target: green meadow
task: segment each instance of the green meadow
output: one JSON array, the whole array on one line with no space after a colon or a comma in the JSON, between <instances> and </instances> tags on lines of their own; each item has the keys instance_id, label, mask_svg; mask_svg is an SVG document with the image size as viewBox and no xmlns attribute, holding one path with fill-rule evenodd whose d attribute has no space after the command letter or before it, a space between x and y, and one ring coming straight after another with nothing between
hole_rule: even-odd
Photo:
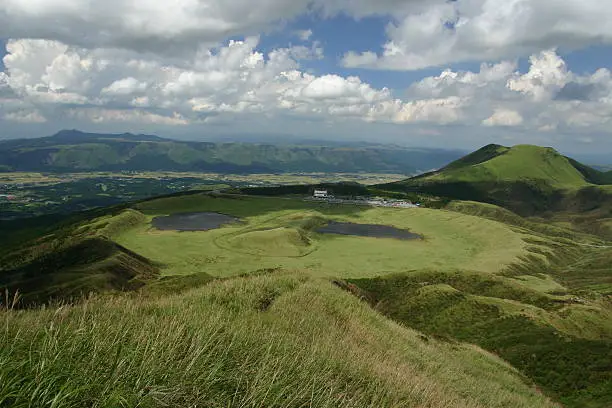
<instances>
[{"instance_id":1,"label":"green meadow","mask_svg":"<svg viewBox=\"0 0 612 408\"><path fill-rule=\"evenodd\" d=\"M368 277L428 268L456 268L487 272L497 272L527 254L522 234L501 223L445 210L377 208L314 203L298 200L243 197L217 198L206 194L149 201L137 206L136 210L145 215L134 225L112 233L111 239L161 265L163 273L169 275L182 275L202 272L219 277L239 275L257 270L278 268L308 271L311 275L331 277ZM176 213L214 211L238 217L242 220L215 230L192 232L160 231L152 227L149 221L155 217ZM381 224L409 230L422 236L419 240L403 240L316 233L316 228L331 220L365 224ZM109 224L120 222L109 219Z\"/></svg>"},{"instance_id":2,"label":"green meadow","mask_svg":"<svg viewBox=\"0 0 612 408\"><path fill-rule=\"evenodd\" d=\"M0 341L0 406L103 407L534 407L573 407L606 408L612 405L612 278L610 271L612 248L602 238L536 219L528 219L491 204L454 201L442 209L400 209L320 203L280 197L273 198L193 192L92 213L36 238L2 262L15 265L0 275L18 282L22 298L9 292L2 301ZM151 223L156 217L195 212L220 212L240 219L214 230L185 232L157 230ZM419 234L422 239L406 240L323 234L316 230L331 221L392 226ZM41 308L21 309L20 299L48 304Z\"/></svg>"}]
</instances>

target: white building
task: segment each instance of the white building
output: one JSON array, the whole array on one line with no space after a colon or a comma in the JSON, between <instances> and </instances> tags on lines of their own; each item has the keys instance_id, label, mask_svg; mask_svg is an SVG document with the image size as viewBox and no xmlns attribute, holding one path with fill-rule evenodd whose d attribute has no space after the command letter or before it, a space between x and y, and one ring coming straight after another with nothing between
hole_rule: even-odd
<instances>
[{"instance_id":1,"label":"white building","mask_svg":"<svg viewBox=\"0 0 612 408\"><path fill-rule=\"evenodd\" d=\"M321 190L315 189L313 195L316 198L328 198L329 196L329 195L327 190Z\"/></svg>"}]
</instances>

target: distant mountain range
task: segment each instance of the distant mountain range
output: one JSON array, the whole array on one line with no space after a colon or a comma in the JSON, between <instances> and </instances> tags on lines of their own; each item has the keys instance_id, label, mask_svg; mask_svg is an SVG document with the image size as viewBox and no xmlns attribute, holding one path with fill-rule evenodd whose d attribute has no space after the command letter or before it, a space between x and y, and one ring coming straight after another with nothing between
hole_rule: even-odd
<instances>
[{"instance_id":1,"label":"distant mountain range","mask_svg":"<svg viewBox=\"0 0 612 408\"><path fill-rule=\"evenodd\" d=\"M327 172L372 172L414 174L438 168L462 156L463 152L454 150L432 149L415 149L396 146L376 145L280 145L245 143L216 143L172 140L150 135L118 134L100 134L86 133L75 130L64 130L52 136L33 139L14 139L0 142L0 171L80 172L85 171L199 171L225 173Z\"/></svg>"}]
</instances>

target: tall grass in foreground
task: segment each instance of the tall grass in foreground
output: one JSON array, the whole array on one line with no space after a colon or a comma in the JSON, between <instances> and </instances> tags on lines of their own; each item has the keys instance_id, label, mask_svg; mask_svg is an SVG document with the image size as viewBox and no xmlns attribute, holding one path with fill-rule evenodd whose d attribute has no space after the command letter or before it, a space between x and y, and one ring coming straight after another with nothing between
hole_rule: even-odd
<instances>
[{"instance_id":1,"label":"tall grass in foreground","mask_svg":"<svg viewBox=\"0 0 612 408\"><path fill-rule=\"evenodd\" d=\"M555 406L524 382L514 370L499 360L473 347L439 342L397 325L381 316L355 298L326 282L294 274L243 278L217 282L181 295L162 297L109 297L91 300L76 306L65 306L34 311L0 311L0 406L23 407L381 407L548 407Z\"/></svg>"}]
</instances>

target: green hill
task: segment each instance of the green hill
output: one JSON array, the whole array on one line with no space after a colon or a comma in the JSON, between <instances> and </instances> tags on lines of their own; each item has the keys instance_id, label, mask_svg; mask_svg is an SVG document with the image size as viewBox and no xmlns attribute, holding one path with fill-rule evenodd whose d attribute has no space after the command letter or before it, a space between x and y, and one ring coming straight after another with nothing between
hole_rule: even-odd
<instances>
[{"instance_id":1,"label":"green hill","mask_svg":"<svg viewBox=\"0 0 612 408\"><path fill-rule=\"evenodd\" d=\"M582 174L585 179L594 184L605 185L612 184L612 171L601 171L589 166L583 164L573 159L568 158L569 162Z\"/></svg>"},{"instance_id":2,"label":"green hill","mask_svg":"<svg viewBox=\"0 0 612 408\"><path fill-rule=\"evenodd\" d=\"M74 215L70 219L32 222L12 226L10 241L0 247L0 317L4 326L0 333L0 406L115 406L308 407L551 407L556 406L605 408L612 404L612 277L610 273L612 250L601 238L539 219L528 219L490 204L454 201L444 209L353 206L294 199L193 192ZM215 211L238 219L216 229L200 231L159 230L152 225L155 217L190 215ZM325 234L319 228L332 222L387 226L419 234L416 240ZM468 160L484 164L482 155Z\"/></svg>"},{"instance_id":3,"label":"green hill","mask_svg":"<svg viewBox=\"0 0 612 408\"><path fill-rule=\"evenodd\" d=\"M530 145L520 145L510 148L494 145L490 145L454 162L424 179L433 182L470 182L474 183L485 182L525 182L532 181L543 182L554 188L572 188L586 186L596 178L600 173L594 170L587 172L587 166L580 165L583 173L576 167L578 163L563 156L553 149Z\"/></svg>"},{"instance_id":4,"label":"green hill","mask_svg":"<svg viewBox=\"0 0 612 408\"><path fill-rule=\"evenodd\" d=\"M0 171L78 172L87 171L200 171L224 173L323 172L380 172L408 174L439 167L460 156L459 152L430 149L411 149L394 146L358 146L277 145L246 143L216 143L181 141L161 138L156 136L127 134L91 134L73 130L60 132L50 137L0 141Z\"/></svg>"},{"instance_id":5,"label":"green hill","mask_svg":"<svg viewBox=\"0 0 612 408\"><path fill-rule=\"evenodd\" d=\"M530 145L521 145L510 147L495 145L489 145L444 167L439 170L399 182L378 186L381 189L393 191L423 192L453 199L481 201L499 205L524 215L532 215L565 210L580 211L592 210L608 201L608 188L604 186L612 180L612 174L598 171L562 155L553 149ZM594 204L592 200L597 190L603 194Z\"/></svg>"},{"instance_id":6,"label":"green hill","mask_svg":"<svg viewBox=\"0 0 612 408\"><path fill-rule=\"evenodd\" d=\"M0 271L0 286L12 293L20 293L20 302L24 305L34 305L53 301L77 299L90 293L112 290L134 290L144 285L144 281L159 276L159 269L146 259L110 241L102 239L88 239L79 241L41 256L29 263L8 271Z\"/></svg>"},{"instance_id":7,"label":"green hill","mask_svg":"<svg viewBox=\"0 0 612 408\"><path fill-rule=\"evenodd\" d=\"M607 368L612 361L612 327L609 322L612 312L608 306L593 314L585 306L580 304L581 300L547 294L565 292L564 288L554 281L527 275L511 279L494 278L467 272L442 273L435 271L420 271L415 273L370 279L353 280L352 284L361 289L360 295L366 297L375 308L393 319L431 335L474 343L500 356L534 380L567 406L611 406L612 396L609 392L612 382L612 375ZM589 314L589 323L583 320Z\"/></svg>"},{"instance_id":8,"label":"green hill","mask_svg":"<svg viewBox=\"0 0 612 408\"><path fill-rule=\"evenodd\" d=\"M65 407L282 407L361 408L366 407L527 408L556 406L513 368L500 359L476 347L439 341L397 324L374 311L364 303L326 281L297 272L245 277L217 282L173 296L148 296L93 299L82 305L22 312L0 311L2 321L0 359L0 405L14 407L50 406Z\"/></svg>"},{"instance_id":9,"label":"green hill","mask_svg":"<svg viewBox=\"0 0 612 408\"><path fill-rule=\"evenodd\" d=\"M476 165L490 160L503 154L509 150L509 148L499 145L494 144L490 144L455 161L443 168L446 170L460 169L464 167Z\"/></svg>"}]
</instances>

